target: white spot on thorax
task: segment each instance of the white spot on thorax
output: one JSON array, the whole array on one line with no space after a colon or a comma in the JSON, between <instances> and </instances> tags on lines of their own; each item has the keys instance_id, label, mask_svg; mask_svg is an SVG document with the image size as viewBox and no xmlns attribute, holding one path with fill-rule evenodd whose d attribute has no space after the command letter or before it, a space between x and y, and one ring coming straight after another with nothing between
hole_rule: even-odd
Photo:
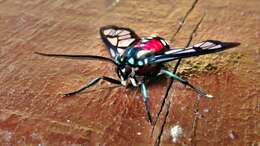
<instances>
[{"instance_id":1,"label":"white spot on thorax","mask_svg":"<svg viewBox=\"0 0 260 146\"><path fill-rule=\"evenodd\" d=\"M142 51L138 51L137 56L137 58L139 58L144 55L150 53L152 51L144 50L140 50Z\"/></svg>"},{"instance_id":2,"label":"white spot on thorax","mask_svg":"<svg viewBox=\"0 0 260 146\"><path fill-rule=\"evenodd\" d=\"M144 63L147 64L148 64L148 59L144 59Z\"/></svg>"}]
</instances>

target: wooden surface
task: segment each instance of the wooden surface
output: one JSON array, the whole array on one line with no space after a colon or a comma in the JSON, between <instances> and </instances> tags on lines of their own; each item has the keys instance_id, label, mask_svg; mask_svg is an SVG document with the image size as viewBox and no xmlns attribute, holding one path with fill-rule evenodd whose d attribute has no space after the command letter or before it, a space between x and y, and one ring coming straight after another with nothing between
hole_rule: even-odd
<instances>
[{"instance_id":1,"label":"wooden surface","mask_svg":"<svg viewBox=\"0 0 260 146\"><path fill-rule=\"evenodd\" d=\"M128 146L160 145L164 146L173 145L196 145L200 146L209 145L230 145L239 146L249 145L260 146L260 55L260 0L254 0L163 0L138 1L122 0L55 0L51 1L43 0L0 0L0 125L0 145L87 145ZM207 65L199 70L195 70L188 79L194 84L214 95L213 99L202 98L198 100L194 92L178 83L174 83L163 107L162 112L152 134L152 128L146 120L146 114L139 89L118 87L102 82L81 94L64 99L60 94L74 90L97 76L106 75L116 77L113 66L102 62L88 61L76 61L50 58L34 55L34 51L54 53L101 55L109 56L99 37L99 27L112 24L132 28L140 35L144 36L156 34L168 40L172 47L185 47L189 41L193 43L209 39L240 42L240 47L214 55L194 59L189 62L208 62L216 68L212 70L207 70ZM154 118L159 110L169 81L165 79L159 79L149 85L149 99ZM177 124L183 128L183 135L174 143L170 134L170 129ZM187 66L187 62L183 61L179 67ZM203 20L199 23L203 16Z\"/></svg>"}]
</instances>

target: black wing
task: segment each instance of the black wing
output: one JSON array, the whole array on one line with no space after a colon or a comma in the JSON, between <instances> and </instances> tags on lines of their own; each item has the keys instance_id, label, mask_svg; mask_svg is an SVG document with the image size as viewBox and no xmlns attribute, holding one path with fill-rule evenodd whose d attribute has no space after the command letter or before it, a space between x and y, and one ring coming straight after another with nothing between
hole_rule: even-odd
<instances>
[{"instance_id":1,"label":"black wing","mask_svg":"<svg viewBox=\"0 0 260 146\"><path fill-rule=\"evenodd\" d=\"M135 45L140 39L133 30L132 30L128 28L113 26L105 26L100 28L100 34L103 41L107 47L110 53L111 57L115 58L116 55L120 55L124 53L125 49L130 46Z\"/></svg>"},{"instance_id":2,"label":"black wing","mask_svg":"<svg viewBox=\"0 0 260 146\"><path fill-rule=\"evenodd\" d=\"M146 58L145 62L147 62L147 64L160 63L166 62L174 60L181 58L185 58L195 56L201 55L218 52L227 49L235 47L239 45L240 45L240 43L232 42L222 42L214 40L207 40L194 45L194 46L189 47L184 49L185 48L179 49L171 49L167 51L163 52L165 53L161 55L157 55L152 57Z\"/></svg>"}]
</instances>

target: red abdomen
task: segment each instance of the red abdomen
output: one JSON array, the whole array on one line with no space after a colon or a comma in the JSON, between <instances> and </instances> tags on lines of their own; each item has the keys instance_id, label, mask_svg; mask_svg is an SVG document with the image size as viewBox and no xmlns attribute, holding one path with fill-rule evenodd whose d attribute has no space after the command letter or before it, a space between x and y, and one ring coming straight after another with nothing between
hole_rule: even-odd
<instances>
[{"instance_id":1,"label":"red abdomen","mask_svg":"<svg viewBox=\"0 0 260 146\"><path fill-rule=\"evenodd\" d=\"M148 50L147 54L144 54L141 58L155 55L156 54L160 54L169 49L169 45L167 44L165 40L159 37L149 37L145 38L142 38L139 43L138 43L134 46L140 48L144 50ZM161 66L161 64L155 64L151 65L146 65L139 69L137 72L138 75L148 75L153 76L159 73Z\"/></svg>"},{"instance_id":2,"label":"red abdomen","mask_svg":"<svg viewBox=\"0 0 260 146\"><path fill-rule=\"evenodd\" d=\"M160 52L161 52L166 49L169 49L169 47L167 43L162 38L156 37L151 38L147 37L149 38L142 38L140 42L135 45L135 47L137 47L141 48L145 50L149 50L155 53Z\"/></svg>"}]
</instances>

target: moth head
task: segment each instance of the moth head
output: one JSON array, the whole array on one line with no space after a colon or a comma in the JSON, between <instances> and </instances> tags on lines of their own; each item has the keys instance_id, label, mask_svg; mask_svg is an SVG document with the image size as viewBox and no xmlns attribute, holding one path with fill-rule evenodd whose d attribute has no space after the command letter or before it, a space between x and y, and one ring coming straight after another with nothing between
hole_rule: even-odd
<instances>
[{"instance_id":1,"label":"moth head","mask_svg":"<svg viewBox=\"0 0 260 146\"><path fill-rule=\"evenodd\" d=\"M116 70L117 70L117 74L118 76L121 80L123 85L126 85L126 83L129 77L133 75L133 71L131 67L128 65L120 65L122 66L118 66Z\"/></svg>"}]
</instances>

